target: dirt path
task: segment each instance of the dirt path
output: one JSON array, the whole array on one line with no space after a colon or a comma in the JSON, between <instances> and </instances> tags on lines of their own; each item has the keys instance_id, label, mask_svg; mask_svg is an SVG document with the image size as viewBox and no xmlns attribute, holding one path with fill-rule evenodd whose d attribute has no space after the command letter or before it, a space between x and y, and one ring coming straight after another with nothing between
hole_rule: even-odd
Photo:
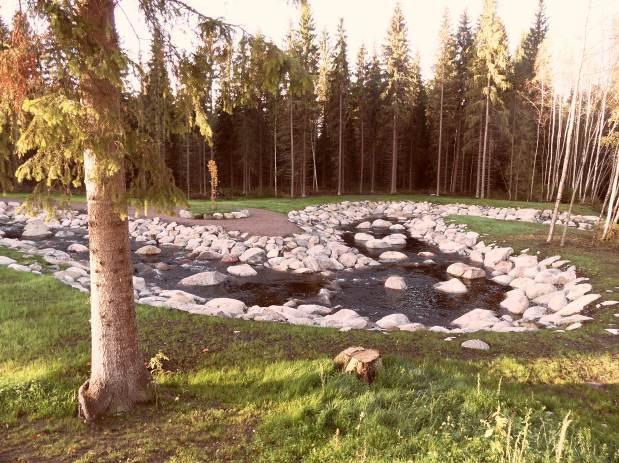
<instances>
[{"instance_id":1,"label":"dirt path","mask_svg":"<svg viewBox=\"0 0 619 463\"><path fill-rule=\"evenodd\" d=\"M169 215L153 213L146 214L148 218L158 217L167 222L175 222L181 224L190 226L197 225L217 225L222 227L228 231L239 231L243 233L247 232L251 235L266 236L286 236L296 233L301 233L304 231L296 225L290 222L285 214L258 208L246 208L250 213L250 217L239 219L223 219L219 220L213 219L185 219L175 215ZM85 211L87 205L83 202L72 202L71 207L76 210ZM129 212L132 217L135 210L130 207ZM142 214L138 217L144 217Z\"/></svg>"},{"instance_id":2,"label":"dirt path","mask_svg":"<svg viewBox=\"0 0 619 463\"><path fill-rule=\"evenodd\" d=\"M188 225L218 225L229 231L237 230L241 232L247 232L251 235L268 236L286 236L295 233L301 233L304 231L289 221L286 215L264 209L248 208L251 217L239 219L223 219L219 220L213 219L208 220L202 219L184 219L176 216L158 215L162 220L169 222L174 221L181 224ZM157 214L149 214L150 218Z\"/></svg>"}]
</instances>

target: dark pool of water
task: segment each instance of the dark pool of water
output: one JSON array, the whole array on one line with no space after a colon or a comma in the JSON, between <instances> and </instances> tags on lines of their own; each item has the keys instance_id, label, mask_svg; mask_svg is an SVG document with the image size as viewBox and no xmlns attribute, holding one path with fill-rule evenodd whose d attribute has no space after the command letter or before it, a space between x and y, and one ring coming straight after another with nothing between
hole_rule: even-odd
<instances>
[{"instance_id":1,"label":"dark pool of water","mask_svg":"<svg viewBox=\"0 0 619 463\"><path fill-rule=\"evenodd\" d=\"M407 235L407 244L398 250L406 254L410 258L402 263L392 263L353 272L342 272L338 277L338 282L342 289L334 298L335 303L354 310L375 320L388 314L397 312L406 314L411 321L423 323L427 325L447 325L450 321L475 308L497 309L505 293L504 287L484 279L470 281L462 280L470 291L461 295L451 295L439 292L433 288L433 284L450 279L445 269L452 263L459 261L470 263L467 259L455 254L445 254L439 251L437 247L429 245L409 236L407 232L399 232ZM387 290L384 286L385 280L392 275L402 276L409 287L403 291ZM342 236L348 245L354 246L354 234L358 231L351 227ZM427 259L416 255L422 251L430 251L436 255L431 259L436 263L427 265L422 262ZM359 245L358 249L363 253L375 257L383 251L371 250ZM391 232L375 230L369 232L379 238Z\"/></svg>"},{"instance_id":2,"label":"dark pool of water","mask_svg":"<svg viewBox=\"0 0 619 463\"><path fill-rule=\"evenodd\" d=\"M165 289L182 289L205 298L228 297L242 300L248 305L262 305L282 304L291 299L297 299L309 302L318 302L317 296L321 288L337 289L332 297L332 305L355 310L375 321L383 316L397 312L406 314L411 321L432 325L447 325L452 320L474 308L497 309L504 294L504 288L485 279L465 283L470 291L463 295L450 295L438 292L432 287L435 283L449 279L445 270L452 262L468 260L453 254L443 254L437 248L410 237L406 232L407 244L398 249L408 255L410 259L403 263L386 264L361 270L335 272L332 278L314 274L297 275L260 268L257 276L246 278L228 276L228 280L220 285L209 287L179 287L178 282L189 275L213 269L225 274L227 265L214 261L199 261L190 259L184 249L171 246L163 246L159 256L133 256L136 273L145 278L147 282ZM84 230L72 230L76 236L63 238L45 238L37 243L37 248L50 247L66 251L69 245L76 242L87 244ZM356 246L353 237L356 231L353 225L344 231L343 238L348 245L356 247L364 254L376 257L384 250L368 250L361 245ZM404 277L408 287L405 291L391 291L384 287L385 280L392 275ZM7 237L21 237L22 225L0 224ZM429 251L435 253L434 264L426 265L422 263L425 259L416 254L421 251ZM386 230L364 230L379 238L390 232ZM169 265L169 270L160 271L154 268L159 261ZM131 243L134 251L145 243ZM75 255L83 260L86 255Z\"/></svg>"}]
</instances>

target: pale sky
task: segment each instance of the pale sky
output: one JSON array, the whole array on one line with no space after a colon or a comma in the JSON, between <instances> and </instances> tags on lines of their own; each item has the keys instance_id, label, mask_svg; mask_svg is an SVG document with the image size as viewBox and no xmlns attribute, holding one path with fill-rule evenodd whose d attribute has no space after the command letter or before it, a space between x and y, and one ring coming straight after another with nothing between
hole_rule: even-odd
<instances>
[{"instance_id":1,"label":"pale sky","mask_svg":"<svg viewBox=\"0 0 619 463\"><path fill-rule=\"evenodd\" d=\"M608 39L611 35L612 18L619 16L619 0L546 0L546 13L549 18L551 53L557 63L574 62L581 52L585 20L590 5L589 24L587 38L587 55L594 64L586 66L586 72L595 77L599 72L597 65L605 69L610 65L602 60L609 51ZM343 16L349 44L349 60L353 65L359 47L363 42L370 51L375 47L380 52L385 41L386 31L397 0L310 0L318 33L326 28L333 35L338 19ZM261 32L268 38L281 45L291 22L295 25L298 21L298 9L290 0L186 0L189 4L206 15L225 18L229 22L240 25L250 32ZM437 37L443 11L448 7L454 28L462 11L467 8L471 22L475 25L484 0L400 0L408 24L410 46L413 53L419 53L424 78L431 77L437 49ZM137 58L139 48L145 57L149 47L149 35L136 8L137 0L120 0L120 11L117 15L117 24L123 45L132 57ZM532 23L538 0L498 0L498 11L506 26L512 51ZM9 20L19 0L1 0L0 14Z\"/></svg>"}]
</instances>

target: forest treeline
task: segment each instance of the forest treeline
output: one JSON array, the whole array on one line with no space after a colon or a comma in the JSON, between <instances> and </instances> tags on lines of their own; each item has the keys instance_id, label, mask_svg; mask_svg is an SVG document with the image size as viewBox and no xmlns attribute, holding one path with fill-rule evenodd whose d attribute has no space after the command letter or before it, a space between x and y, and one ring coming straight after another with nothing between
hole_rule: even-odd
<instances>
[{"instance_id":1,"label":"forest treeline","mask_svg":"<svg viewBox=\"0 0 619 463\"><path fill-rule=\"evenodd\" d=\"M317 31L309 2L301 4L298 24L292 25L285 39L284 55L274 55L274 47L265 37L201 25L199 46L190 53L176 49L161 28L153 27L149 58L145 65L135 64L133 91L125 91L123 101L128 126L132 128L135 144L147 139L172 171L176 185L191 197L207 196L211 186L206 163L213 158L218 166L220 188L224 194L247 195L261 194L299 196L316 193L361 193L429 190L436 193L469 194L482 198L493 195L522 200L553 200L560 188L580 202L605 202L617 168L617 145L610 142L618 122L611 117L617 103L616 78L583 81L579 74L568 93L555 89L546 37L549 26L542 0L533 14L530 28L511 54L505 27L498 15L495 0L485 0L480 18L471 19L465 10L453 26L446 11L440 28L438 54L432 79L422 80L418 56L411 54L406 21L399 4L395 7L382 49L367 50L363 45L354 58L349 55L344 20L333 34ZM46 53L44 40L39 45L42 86L71 86L75 83L64 77L64 57ZM19 124L4 116L0 150L10 151L18 136ZM5 48L10 47L12 29L0 24L0 38Z\"/></svg>"}]
</instances>

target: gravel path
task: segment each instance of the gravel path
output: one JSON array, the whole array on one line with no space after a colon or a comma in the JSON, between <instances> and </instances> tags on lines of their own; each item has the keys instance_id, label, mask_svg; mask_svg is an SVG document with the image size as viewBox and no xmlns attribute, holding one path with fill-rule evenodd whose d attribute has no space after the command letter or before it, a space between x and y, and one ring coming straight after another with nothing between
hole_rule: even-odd
<instances>
[{"instance_id":1,"label":"gravel path","mask_svg":"<svg viewBox=\"0 0 619 463\"><path fill-rule=\"evenodd\" d=\"M264 209L252 208L246 208L250 213L250 217L239 219L212 219L208 220L202 219L185 219L178 216L168 215L153 213L149 213L146 217L159 217L164 221L177 223L190 226L195 225L217 225L222 227L228 231L238 231L242 233L248 232L250 235L267 236L287 236L296 233L303 233L303 230L289 221L287 215L280 213ZM77 210L86 210L86 204L83 202L72 202L71 207ZM134 209L130 207L129 211L130 217L134 217ZM144 217L141 213L138 217Z\"/></svg>"},{"instance_id":2,"label":"gravel path","mask_svg":"<svg viewBox=\"0 0 619 463\"><path fill-rule=\"evenodd\" d=\"M188 225L218 225L229 231L233 231L247 232L251 235L266 236L286 236L295 233L301 233L304 231L289 221L286 215L264 209L248 208L251 217L239 219L223 219L219 220L213 219L209 220L201 219L185 219L175 216L171 216L152 214L148 216L159 216L161 219L169 222L174 221L181 224Z\"/></svg>"}]
</instances>

